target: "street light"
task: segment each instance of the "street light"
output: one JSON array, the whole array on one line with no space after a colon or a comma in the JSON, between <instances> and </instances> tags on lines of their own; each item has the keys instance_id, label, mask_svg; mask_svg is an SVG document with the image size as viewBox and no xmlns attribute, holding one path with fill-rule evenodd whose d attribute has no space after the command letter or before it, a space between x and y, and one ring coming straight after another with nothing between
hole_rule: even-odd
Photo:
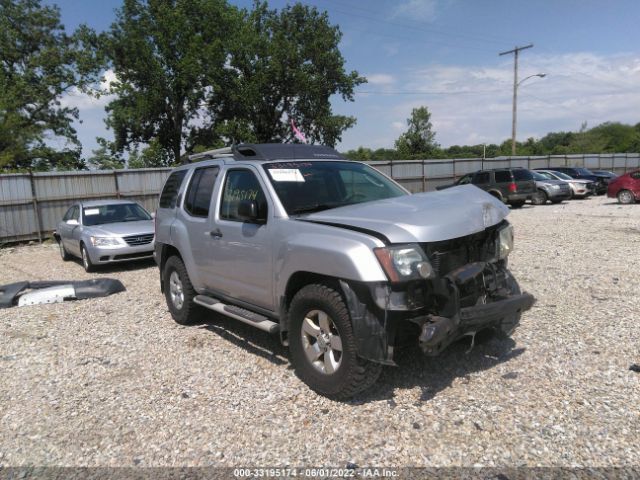
<instances>
[{"instance_id":1,"label":"street light","mask_svg":"<svg viewBox=\"0 0 640 480\"><path fill-rule=\"evenodd\" d=\"M530 75L519 81L517 81L517 69L516 67L514 78L514 85L512 113L512 156L516 156L516 136L517 114L517 91L519 86L524 82L529 79L533 77L537 77L544 78L546 75L546 73L539 73Z\"/></svg>"}]
</instances>

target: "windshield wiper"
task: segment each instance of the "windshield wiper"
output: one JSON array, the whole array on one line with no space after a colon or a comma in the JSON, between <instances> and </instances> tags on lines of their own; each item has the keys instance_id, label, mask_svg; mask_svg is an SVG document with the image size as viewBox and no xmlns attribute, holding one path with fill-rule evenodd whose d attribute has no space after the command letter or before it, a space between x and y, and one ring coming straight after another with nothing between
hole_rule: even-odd
<instances>
[{"instance_id":1,"label":"windshield wiper","mask_svg":"<svg viewBox=\"0 0 640 480\"><path fill-rule=\"evenodd\" d=\"M298 207L292 210L291 214L311 213L329 209L335 208L343 205L339 203L315 203L317 204L306 205Z\"/></svg>"}]
</instances>

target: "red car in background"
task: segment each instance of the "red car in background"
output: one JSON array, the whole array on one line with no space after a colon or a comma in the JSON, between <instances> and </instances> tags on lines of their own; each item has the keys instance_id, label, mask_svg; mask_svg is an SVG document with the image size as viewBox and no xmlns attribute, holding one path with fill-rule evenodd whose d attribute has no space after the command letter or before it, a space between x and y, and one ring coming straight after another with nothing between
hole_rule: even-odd
<instances>
[{"instance_id":1,"label":"red car in background","mask_svg":"<svg viewBox=\"0 0 640 480\"><path fill-rule=\"evenodd\" d=\"M630 204L634 203L640 199L640 170L629 172L614 179L609 183L608 188L607 196L613 198L617 198L621 204Z\"/></svg>"}]
</instances>

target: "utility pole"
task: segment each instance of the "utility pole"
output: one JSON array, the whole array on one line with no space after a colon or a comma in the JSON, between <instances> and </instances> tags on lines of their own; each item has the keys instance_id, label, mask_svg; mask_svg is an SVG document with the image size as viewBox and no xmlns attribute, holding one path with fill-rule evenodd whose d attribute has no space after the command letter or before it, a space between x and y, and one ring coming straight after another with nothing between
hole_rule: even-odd
<instances>
[{"instance_id":1,"label":"utility pole","mask_svg":"<svg viewBox=\"0 0 640 480\"><path fill-rule=\"evenodd\" d=\"M517 112L517 99L518 77L518 61L519 51L534 47L533 44L531 44L521 47L516 47L512 50L499 53L499 56L507 55L513 53L514 55L514 75L513 94L512 117L512 155L515 156L516 154L516 134Z\"/></svg>"}]
</instances>

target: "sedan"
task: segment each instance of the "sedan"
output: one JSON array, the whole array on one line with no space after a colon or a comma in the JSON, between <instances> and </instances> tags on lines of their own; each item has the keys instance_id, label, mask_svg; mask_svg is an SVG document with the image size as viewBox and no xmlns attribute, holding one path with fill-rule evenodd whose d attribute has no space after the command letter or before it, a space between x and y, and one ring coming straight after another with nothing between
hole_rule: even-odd
<instances>
[{"instance_id":1,"label":"sedan","mask_svg":"<svg viewBox=\"0 0 640 480\"><path fill-rule=\"evenodd\" d=\"M595 193L595 183L588 180L579 179L575 179L564 173L548 170L534 170L538 173L549 179L561 180L569 184L572 191L572 195L571 198L584 198Z\"/></svg>"},{"instance_id":2,"label":"sedan","mask_svg":"<svg viewBox=\"0 0 640 480\"><path fill-rule=\"evenodd\" d=\"M58 243L61 257L65 261L75 256L81 259L84 269L88 272L93 271L96 265L118 262L152 258L154 247L154 218L141 206L135 202L115 200L77 202L69 208L58 225L54 236Z\"/></svg>"},{"instance_id":3,"label":"sedan","mask_svg":"<svg viewBox=\"0 0 640 480\"><path fill-rule=\"evenodd\" d=\"M631 204L640 200L640 169L620 176L612 180L608 187L607 197L616 198L622 204Z\"/></svg>"}]
</instances>

